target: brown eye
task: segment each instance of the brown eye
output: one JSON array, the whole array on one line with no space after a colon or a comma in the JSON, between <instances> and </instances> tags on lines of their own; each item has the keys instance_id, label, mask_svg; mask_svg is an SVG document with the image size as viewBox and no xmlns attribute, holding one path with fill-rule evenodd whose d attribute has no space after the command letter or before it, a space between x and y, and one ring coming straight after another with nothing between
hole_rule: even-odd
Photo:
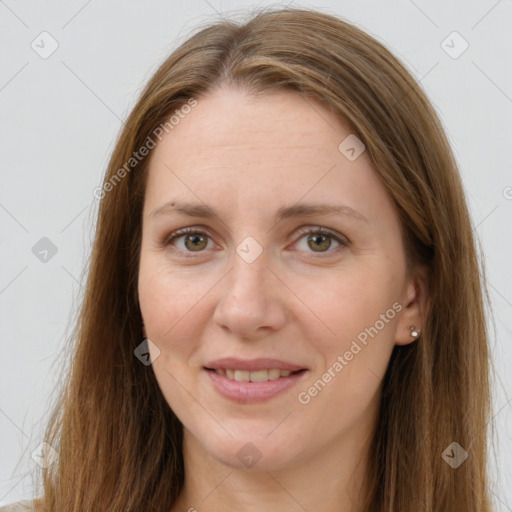
<instances>
[{"instance_id":1,"label":"brown eye","mask_svg":"<svg viewBox=\"0 0 512 512\"><path fill-rule=\"evenodd\" d=\"M317 234L313 234L308 237L308 246L312 248L315 252L318 250L322 252L328 249L331 245L331 238L329 235Z\"/></svg>"},{"instance_id":2,"label":"brown eye","mask_svg":"<svg viewBox=\"0 0 512 512\"><path fill-rule=\"evenodd\" d=\"M318 228L305 227L298 231L303 235L295 245L300 245L303 239L308 241L306 247L299 247L300 250L311 253L315 253L320 257L324 255L328 256L332 253L337 253L337 249L349 246L350 242L342 235L323 228ZM184 228L174 232L165 239L163 243L164 246L173 246L173 249L185 256L192 256L194 252L198 255L203 252L208 248L208 243L212 238L204 232L193 228ZM333 240L336 245L332 247Z\"/></svg>"},{"instance_id":3,"label":"brown eye","mask_svg":"<svg viewBox=\"0 0 512 512\"><path fill-rule=\"evenodd\" d=\"M300 238L296 244L300 250L311 253L315 253L319 256L328 256L338 252L338 249L342 249L350 245L350 242L342 235L325 228L317 227L304 227L299 230L299 233L305 235ZM307 240L307 244L301 244L303 239ZM333 240L336 245L333 246Z\"/></svg>"},{"instance_id":4,"label":"brown eye","mask_svg":"<svg viewBox=\"0 0 512 512\"><path fill-rule=\"evenodd\" d=\"M192 228L184 228L169 235L162 244L166 246L171 245L179 251L185 253L198 253L202 252L207 248L210 237L205 233Z\"/></svg>"},{"instance_id":5,"label":"brown eye","mask_svg":"<svg viewBox=\"0 0 512 512\"><path fill-rule=\"evenodd\" d=\"M203 249L207 246L207 237L206 237L199 233L194 233L185 235L184 234L185 245L189 250L194 251L199 251Z\"/></svg>"}]
</instances>

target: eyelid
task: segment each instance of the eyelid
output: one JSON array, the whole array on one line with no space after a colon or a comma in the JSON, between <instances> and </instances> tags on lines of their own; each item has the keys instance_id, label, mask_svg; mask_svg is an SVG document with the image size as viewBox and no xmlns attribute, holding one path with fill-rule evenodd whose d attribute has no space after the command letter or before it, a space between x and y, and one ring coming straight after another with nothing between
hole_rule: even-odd
<instances>
[{"instance_id":1,"label":"eyelid","mask_svg":"<svg viewBox=\"0 0 512 512\"><path fill-rule=\"evenodd\" d=\"M188 234L198 234L205 235L212 239L212 237L209 233L209 229L204 226L191 226L189 227L181 228L177 230L173 231L169 234L163 237L161 244L163 246L169 245L175 239Z\"/></svg>"},{"instance_id":2,"label":"eyelid","mask_svg":"<svg viewBox=\"0 0 512 512\"><path fill-rule=\"evenodd\" d=\"M294 238L298 235L313 234L311 235L318 234L327 235L337 241L340 245L340 247L324 252L315 253L314 251L310 251L311 254L319 258L326 257L335 253L342 247L347 247L352 244L348 238L334 230L325 227L314 225L307 225L300 228L294 232ZM195 234L205 235L213 241L208 229L204 226L191 226L176 230L164 237L160 245L164 247L171 245L174 240L190 233ZM199 251L195 254L194 251L184 251L174 248L177 251L182 253L184 252L188 255L185 257L199 257L206 251ZM300 235L297 242L303 237Z\"/></svg>"},{"instance_id":3,"label":"eyelid","mask_svg":"<svg viewBox=\"0 0 512 512\"><path fill-rule=\"evenodd\" d=\"M336 231L332 229L320 226L308 225L309 226L304 226L298 229L295 233L298 234L323 234L328 235L332 238L336 239L340 244L349 246L351 243L347 237Z\"/></svg>"}]
</instances>

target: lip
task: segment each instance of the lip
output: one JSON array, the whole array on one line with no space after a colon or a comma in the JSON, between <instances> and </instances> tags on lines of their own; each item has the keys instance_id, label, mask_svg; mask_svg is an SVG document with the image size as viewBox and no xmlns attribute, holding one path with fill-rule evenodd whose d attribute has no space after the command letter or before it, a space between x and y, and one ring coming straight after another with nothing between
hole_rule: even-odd
<instances>
[{"instance_id":1,"label":"lip","mask_svg":"<svg viewBox=\"0 0 512 512\"><path fill-rule=\"evenodd\" d=\"M297 373L293 373L287 377L280 377L274 380L269 380L261 382L243 382L235 381L206 368L202 370L210 380L215 390L222 396L230 400L241 404L245 404L261 402L268 400L288 390L294 386L300 381L310 372L306 369Z\"/></svg>"},{"instance_id":2,"label":"lip","mask_svg":"<svg viewBox=\"0 0 512 512\"><path fill-rule=\"evenodd\" d=\"M267 358L243 359L228 357L214 360L206 364L204 368L211 369L225 369L254 371L266 369L266 370L275 369L295 371L307 369L307 367L280 360Z\"/></svg>"}]
</instances>

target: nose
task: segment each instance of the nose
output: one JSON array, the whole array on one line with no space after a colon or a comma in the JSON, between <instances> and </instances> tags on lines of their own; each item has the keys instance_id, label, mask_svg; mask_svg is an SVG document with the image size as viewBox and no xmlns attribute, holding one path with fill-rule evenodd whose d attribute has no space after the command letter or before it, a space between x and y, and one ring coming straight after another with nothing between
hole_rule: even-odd
<instances>
[{"instance_id":1,"label":"nose","mask_svg":"<svg viewBox=\"0 0 512 512\"><path fill-rule=\"evenodd\" d=\"M287 288L277 276L275 271L270 268L264 252L256 260L249 263L236 254L233 260L233 266L220 284L220 297L215 309L213 319L216 324L236 337L247 339L255 339L281 329L287 320L288 309L286 301L291 299L287 294Z\"/></svg>"}]
</instances>

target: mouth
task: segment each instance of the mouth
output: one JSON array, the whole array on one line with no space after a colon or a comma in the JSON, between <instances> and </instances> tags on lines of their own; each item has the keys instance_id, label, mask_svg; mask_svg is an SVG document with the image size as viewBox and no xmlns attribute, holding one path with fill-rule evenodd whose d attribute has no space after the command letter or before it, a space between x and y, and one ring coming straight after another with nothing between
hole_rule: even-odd
<instances>
[{"instance_id":1,"label":"mouth","mask_svg":"<svg viewBox=\"0 0 512 512\"><path fill-rule=\"evenodd\" d=\"M203 374L207 379L207 385L212 387L214 391L224 398L239 404L248 404L265 402L292 389L309 374L309 369L303 368L294 370L279 368L262 368L249 370L236 368L203 367Z\"/></svg>"},{"instance_id":2,"label":"mouth","mask_svg":"<svg viewBox=\"0 0 512 512\"><path fill-rule=\"evenodd\" d=\"M230 380L240 382L251 382L256 383L276 380L289 377L291 375L299 374L307 371L306 368L294 371L276 368L268 369L263 369L252 371L239 369L225 368L205 368L207 371L214 372L218 375L225 377Z\"/></svg>"}]
</instances>

